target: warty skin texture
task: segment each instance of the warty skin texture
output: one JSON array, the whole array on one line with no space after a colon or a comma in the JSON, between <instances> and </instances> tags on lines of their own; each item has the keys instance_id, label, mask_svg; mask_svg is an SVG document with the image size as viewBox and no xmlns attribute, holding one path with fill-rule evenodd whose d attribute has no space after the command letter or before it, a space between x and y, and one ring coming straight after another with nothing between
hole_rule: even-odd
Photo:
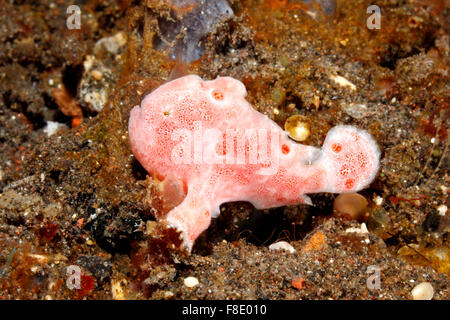
<instances>
[{"instance_id":1,"label":"warty skin texture","mask_svg":"<svg viewBox=\"0 0 450 320\"><path fill-rule=\"evenodd\" d=\"M212 217L217 217L220 212L219 207L224 202L247 201L260 209L303 203L312 204L307 193L327 192L338 193L355 192L369 186L378 171L380 154L376 142L367 132L351 126L336 126L329 131L321 149L303 145L289 139L287 133L268 117L258 112L245 100L246 92L245 86L238 80L228 77L221 77L211 81L204 81L198 76L190 75L166 83L146 96L140 105L132 109L129 122L129 132L131 147L136 158L148 172L162 180L167 179L178 181L183 185L186 195L183 201L168 213L165 219L168 224L180 231L185 247L190 251L195 240L209 225Z\"/></svg>"}]
</instances>

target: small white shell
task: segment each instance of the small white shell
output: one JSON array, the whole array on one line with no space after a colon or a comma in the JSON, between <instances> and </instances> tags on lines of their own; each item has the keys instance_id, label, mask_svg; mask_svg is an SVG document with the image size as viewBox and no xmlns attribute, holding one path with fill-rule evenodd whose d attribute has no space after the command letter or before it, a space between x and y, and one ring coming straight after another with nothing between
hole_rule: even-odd
<instances>
[{"instance_id":1,"label":"small white shell","mask_svg":"<svg viewBox=\"0 0 450 320\"><path fill-rule=\"evenodd\" d=\"M342 87L346 87L354 91L357 89L355 85L351 82L345 78L341 76L337 75L330 75L330 79L334 81L337 84Z\"/></svg>"},{"instance_id":2,"label":"small white shell","mask_svg":"<svg viewBox=\"0 0 450 320\"><path fill-rule=\"evenodd\" d=\"M448 209L449 208L445 205L440 205L437 209L437 210L441 216L445 216Z\"/></svg>"},{"instance_id":3,"label":"small white shell","mask_svg":"<svg viewBox=\"0 0 450 320\"><path fill-rule=\"evenodd\" d=\"M415 286L411 292L412 295L414 300L430 300L433 298L434 294L434 289L430 282L423 282Z\"/></svg>"},{"instance_id":4,"label":"small white shell","mask_svg":"<svg viewBox=\"0 0 450 320\"><path fill-rule=\"evenodd\" d=\"M362 223L360 227L361 228L348 228L344 231L347 233L353 233L364 234L368 234L369 232L365 223Z\"/></svg>"},{"instance_id":5,"label":"small white shell","mask_svg":"<svg viewBox=\"0 0 450 320\"><path fill-rule=\"evenodd\" d=\"M196 278L191 276L184 279L184 285L189 288L192 288L198 285L199 284L199 280Z\"/></svg>"},{"instance_id":6,"label":"small white shell","mask_svg":"<svg viewBox=\"0 0 450 320\"><path fill-rule=\"evenodd\" d=\"M284 241L279 241L275 243L274 243L269 246L269 250L285 250L290 252L291 253L297 252L296 251L288 242Z\"/></svg>"}]
</instances>

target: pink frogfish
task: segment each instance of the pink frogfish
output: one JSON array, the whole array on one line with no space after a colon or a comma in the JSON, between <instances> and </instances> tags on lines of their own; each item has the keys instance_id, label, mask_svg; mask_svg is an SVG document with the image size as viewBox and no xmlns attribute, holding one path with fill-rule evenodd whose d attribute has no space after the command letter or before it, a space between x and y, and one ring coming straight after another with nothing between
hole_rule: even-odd
<instances>
[{"instance_id":1,"label":"pink frogfish","mask_svg":"<svg viewBox=\"0 0 450 320\"><path fill-rule=\"evenodd\" d=\"M211 219L219 216L221 203L237 201L249 201L257 210L302 203L313 204L306 194L321 192L342 193L355 192L369 186L378 171L380 153L376 142L367 132L348 125L339 125L329 131L321 148L299 144L290 139L287 133L267 116L255 110L245 99L247 92L242 82L230 77L221 77L207 82L194 75L188 75L164 84L146 96L139 106L135 106L131 111L129 122L129 135L132 152L144 168L152 175L181 182L185 192L185 198L163 218L168 225L180 232L185 248L190 252L196 239L210 225Z\"/></svg>"}]
</instances>

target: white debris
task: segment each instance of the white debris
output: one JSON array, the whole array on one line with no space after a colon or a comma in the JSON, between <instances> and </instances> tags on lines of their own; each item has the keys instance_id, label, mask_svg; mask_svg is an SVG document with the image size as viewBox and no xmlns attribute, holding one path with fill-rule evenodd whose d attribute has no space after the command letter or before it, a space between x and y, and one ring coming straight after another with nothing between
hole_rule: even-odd
<instances>
[{"instance_id":1,"label":"white debris","mask_svg":"<svg viewBox=\"0 0 450 320\"><path fill-rule=\"evenodd\" d=\"M362 223L360 227L361 228L348 228L344 231L347 233L353 233L364 234L368 234L369 232L365 223Z\"/></svg>"},{"instance_id":2,"label":"white debris","mask_svg":"<svg viewBox=\"0 0 450 320\"><path fill-rule=\"evenodd\" d=\"M90 106L92 106L91 110L93 110L97 112L99 112L104 108L102 107L106 104L109 92L109 91L100 89L102 90L97 91L87 92L83 91L83 96L84 102Z\"/></svg>"},{"instance_id":3,"label":"white debris","mask_svg":"<svg viewBox=\"0 0 450 320\"><path fill-rule=\"evenodd\" d=\"M330 75L330 79L332 80L339 85L343 87L347 87L352 90L354 91L356 90L356 86L351 82L345 78L341 76L337 75Z\"/></svg>"},{"instance_id":4,"label":"white debris","mask_svg":"<svg viewBox=\"0 0 450 320\"><path fill-rule=\"evenodd\" d=\"M284 241L279 241L274 243L269 246L269 250L285 250L290 252L291 253L295 253L296 251L288 242Z\"/></svg>"},{"instance_id":5,"label":"white debris","mask_svg":"<svg viewBox=\"0 0 450 320\"><path fill-rule=\"evenodd\" d=\"M383 198L379 196L375 196L373 200L374 202L377 206L381 206L383 204L384 200Z\"/></svg>"},{"instance_id":6,"label":"white debris","mask_svg":"<svg viewBox=\"0 0 450 320\"><path fill-rule=\"evenodd\" d=\"M95 59L94 58L92 55L87 55L83 63L83 65L86 73L87 72L91 70L89 69L91 69Z\"/></svg>"},{"instance_id":7,"label":"white debris","mask_svg":"<svg viewBox=\"0 0 450 320\"><path fill-rule=\"evenodd\" d=\"M47 123L43 130L47 135L49 137L53 135L55 133L60 129L62 128L66 128L68 127L64 124L52 121L47 121Z\"/></svg>"},{"instance_id":8,"label":"white debris","mask_svg":"<svg viewBox=\"0 0 450 320\"><path fill-rule=\"evenodd\" d=\"M341 107L345 113L353 118L357 119L361 119L367 116L368 114L368 108L366 104L359 104L352 103L348 104L343 104Z\"/></svg>"},{"instance_id":9,"label":"white debris","mask_svg":"<svg viewBox=\"0 0 450 320\"><path fill-rule=\"evenodd\" d=\"M306 11L307 14L315 20L317 17L317 12L311 11L307 10L309 11Z\"/></svg>"},{"instance_id":10,"label":"white debris","mask_svg":"<svg viewBox=\"0 0 450 320\"><path fill-rule=\"evenodd\" d=\"M126 44L127 40L127 38L125 32L119 32L113 36L100 39L95 45L94 50L94 54L98 54L103 50L107 51L107 52L115 55L118 54L120 49Z\"/></svg>"},{"instance_id":11,"label":"white debris","mask_svg":"<svg viewBox=\"0 0 450 320\"><path fill-rule=\"evenodd\" d=\"M88 55L83 63L85 71L84 75L80 83L80 99L84 107L92 112L100 112L106 103L110 92L111 83L107 81L98 82L103 79L114 79L113 71L103 64L100 60L96 60L94 56Z\"/></svg>"},{"instance_id":12,"label":"white debris","mask_svg":"<svg viewBox=\"0 0 450 320\"><path fill-rule=\"evenodd\" d=\"M28 254L28 256L36 260L37 260L42 263L46 263L49 259L49 257L44 255L36 254L30 254L32 253Z\"/></svg>"},{"instance_id":13,"label":"white debris","mask_svg":"<svg viewBox=\"0 0 450 320\"><path fill-rule=\"evenodd\" d=\"M198 285L199 284L199 280L197 278L190 276L192 277L188 277L184 279L184 285L189 288L192 288Z\"/></svg>"},{"instance_id":14,"label":"white debris","mask_svg":"<svg viewBox=\"0 0 450 320\"><path fill-rule=\"evenodd\" d=\"M127 37L124 32L120 32L112 36L103 38L95 43L94 51L94 55L87 55L83 63L84 69L84 73L80 82L79 91L80 100L82 107L92 112L100 112L107 102L112 87L113 87L118 76L117 64L116 62L120 60L127 42ZM104 59L104 55L109 56L111 59Z\"/></svg>"},{"instance_id":15,"label":"white debris","mask_svg":"<svg viewBox=\"0 0 450 320\"><path fill-rule=\"evenodd\" d=\"M430 300L433 298L434 294L434 289L430 282L423 282L416 286L415 286L411 292L411 296L412 295L414 300Z\"/></svg>"},{"instance_id":16,"label":"white debris","mask_svg":"<svg viewBox=\"0 0 450 320\"><path fill-rule=\"evenodd\" d=\"M448 209L449 208L445 205L440 205L437 209L438 213L442 216L445 216Z\"/></svg>"}]
</instances>

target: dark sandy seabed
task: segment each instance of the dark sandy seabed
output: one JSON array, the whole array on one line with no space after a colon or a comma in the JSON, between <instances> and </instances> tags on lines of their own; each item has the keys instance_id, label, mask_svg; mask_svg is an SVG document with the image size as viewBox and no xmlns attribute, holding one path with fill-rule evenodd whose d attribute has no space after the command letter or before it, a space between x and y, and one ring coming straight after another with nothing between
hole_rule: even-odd
<instances>
[{"instance_id":1,"label":"dark sandy seabed","mask_svg":"<svg viewBox=\"0 0 450 320\"><path fill-rule=\"evenodd\" d=\"M431 282L435 299L449 299L449 218L444 206L448 204L448 132L450 99L449 76L449 1L422 0L339 1L337 10L330 16L299 1L275 0L229 1L235 15L220 22L203 37L204 53L195 63L178 64L168 58L170 49L160 49L166 20L185 14L163 1L57 1L1 1L0 10L0 299L412 299L411 290L420 282ZM300 114L311 123L311 136L303 143L320 147L329 129L337 124L351 124L370 131L381 148L381 169L371 186L359 193L368 200L367 213L355 221L333 215L334 194L311 194L314 206L299 205L259 211L247 203L223 204L220 216L197 241L191 256L178 248L177 235L156 222L156 217L170 209L170 203L158 193L158 185L131 155L127 132L129 112L146 94L168 80L172 73L195 73L206 79L232 75L247 86L249 103L282 126L289 116ZM73 3L81 8L81 30L66 29L66 8ZM381 30L368 30L366 8L373 3L382 9ZM66 284L68 266L81 267L81 288L72 290ZM367 288L368 266L380 267L380 288ZM267 247L278 239L288 241L297 252L272 251ZM336 84L329 75L340 75L355 85L356 91ZM359 228L362 222L368 226L369 234L349 233L347 228ZM200 284L188 289L183 280L192 275ZM318 14L313 19L307 11Z\"/></svg>"}]
</instances>

